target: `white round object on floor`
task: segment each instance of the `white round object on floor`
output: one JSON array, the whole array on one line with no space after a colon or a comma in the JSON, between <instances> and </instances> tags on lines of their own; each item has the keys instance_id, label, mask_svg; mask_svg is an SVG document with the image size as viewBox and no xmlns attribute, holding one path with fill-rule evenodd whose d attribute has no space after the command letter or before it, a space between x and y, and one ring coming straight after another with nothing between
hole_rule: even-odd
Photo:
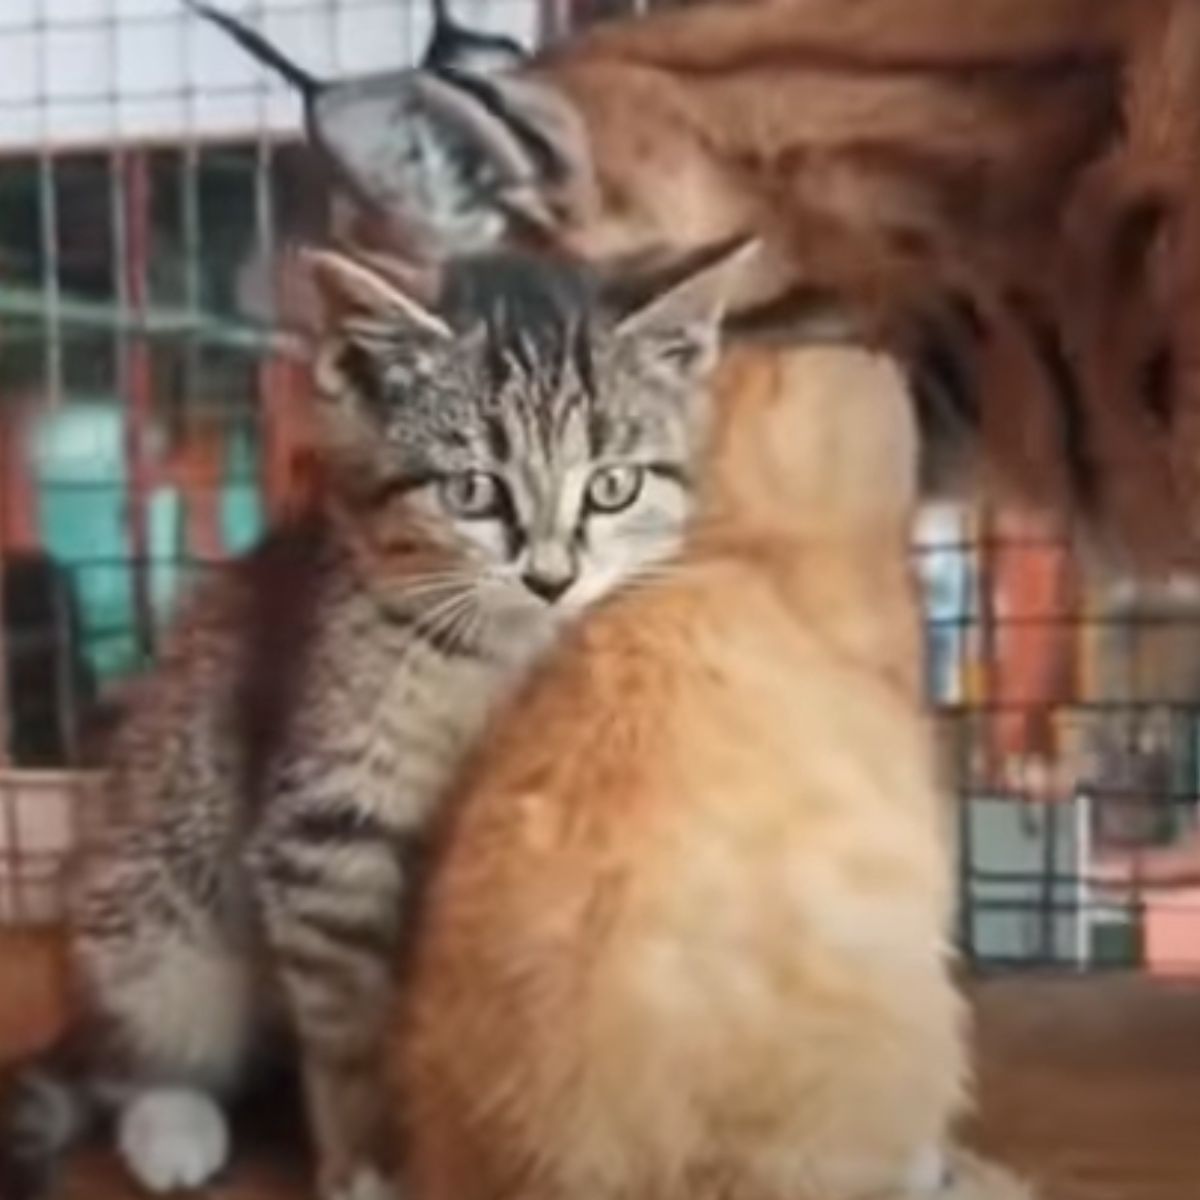
<instances>
[{"instance_id":1,"label":"white round object on floor","mask_svg":"<svg viewBox=\"0 0 1200 1200\"><path fill-rule=\"evenodd\" d=\"M211 1180L229 1161L230 1139L228 1123L219 1105L204 1092L183 1087L160 1087L143 1090L123 1105L118 1119L117 1140L121 1155L130 1172L145 1189L156 1194L199 1187Z\"/></svg>"}]
</instances>

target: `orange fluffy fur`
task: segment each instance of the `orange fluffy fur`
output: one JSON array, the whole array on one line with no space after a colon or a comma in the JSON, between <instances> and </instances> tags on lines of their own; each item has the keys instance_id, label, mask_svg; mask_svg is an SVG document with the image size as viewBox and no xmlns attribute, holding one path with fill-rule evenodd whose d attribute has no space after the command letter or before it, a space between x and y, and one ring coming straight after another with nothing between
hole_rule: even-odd
<instances>
[{"instance_id":1,"label":"orange fluffy fur","mask_svg":"<svg viewBox=\"0 0 1200 1200\"><path fill-rule=\"evenodd\" d=\"M829 349L734 357L725 367L707 504L688 555L666 578L620 597L588 621L502 718L468 773L413 951L413 974L393 1056L413 1193L425 1200L705 1200L877 1200L910 1195L903 1184L929 1150L942 1145L967 1091L962 1012L949 972L950 857L925 720L917 699L917 608L905 556L914 487L910 403L890 363L861 351ZM949 1197L1021 1197L1023 1188L997 1169L961 1160Z\"/></svg>"}]
</instances>

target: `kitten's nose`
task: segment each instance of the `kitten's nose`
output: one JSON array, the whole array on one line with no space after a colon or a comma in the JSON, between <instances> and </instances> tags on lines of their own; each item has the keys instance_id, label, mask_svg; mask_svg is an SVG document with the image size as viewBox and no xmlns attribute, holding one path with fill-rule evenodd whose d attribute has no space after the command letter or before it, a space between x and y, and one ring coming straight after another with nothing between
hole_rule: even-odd
<instances>
[{"instance_id":1,"label":"kitten's nose","mask_svg":"<svg viewBox=\"0 0 1200 1200\"><path fill-rule=\"evenodd\" d=\"M553 572L528 570L521 575L522 582L529 590L547 603L554 603L566 592L576 579L576 571L569 570Z\"/></svg>"}]
</instances>

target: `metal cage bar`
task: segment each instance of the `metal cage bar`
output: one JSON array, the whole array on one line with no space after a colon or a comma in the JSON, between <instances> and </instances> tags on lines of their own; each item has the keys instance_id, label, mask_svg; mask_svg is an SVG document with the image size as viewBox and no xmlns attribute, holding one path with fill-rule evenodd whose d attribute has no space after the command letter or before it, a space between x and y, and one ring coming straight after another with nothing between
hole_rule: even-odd
<instances>
[{"instance_id":1,"label":"metal cage bar","mask_svg":"<svg viewBox=\"0 0 1200 1200\"><path fill-rule=\"evenodd\" d=\"M0 568L0 920L33 919L54 894L36 882L55 862L31 813L86 803L91 732L113 687L152 655L161 624L194 572L252 542L263 522L289 510L305 488L304 374L281 318L286 269L280 248L299 232L312 236L312 214L299 210L298 108L285 89L173 0L81 0L62 18L43 0L16 16L0 5L0 58L21 65L0 83ZM946 512L933 540L914 547L927 592L928 676L946 768L959 804L960 942L969 960L1008 965L1054 962L1082 969L1122 960L1171 970L1192 937L1200 957L1200 891L1106 893L1086 881L1098 854L1144 849L1149 874L1166 872L1172 854L1186 864L1200 796L1200 594L1118 595L1082 584L1056 531L1013 523L1007 514ZM417 47L425 0L223 0L324 75L388 66ZM650 0L461 0L463 15L557 38L582 21L648 8Z\"/></svg>"}]
</instances>

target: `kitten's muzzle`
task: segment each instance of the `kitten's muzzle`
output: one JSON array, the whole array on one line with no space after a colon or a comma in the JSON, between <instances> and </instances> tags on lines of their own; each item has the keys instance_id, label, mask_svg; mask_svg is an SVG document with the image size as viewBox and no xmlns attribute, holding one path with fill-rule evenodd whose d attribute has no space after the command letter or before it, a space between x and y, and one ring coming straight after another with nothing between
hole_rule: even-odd
<instances>
[{"instance_id":1,"label":"kitten's muzzle","mask_svg":"<svg viewBox=\"0 0 1200 1200\"><path fill-rule=\"evenodd\" d=\"M578 571L573 568L563 571L552 572L528 570L521 574L521 581L528 590L548 604L552 604L558 601L578 578Z\"/></svg>"}]
</instances>

